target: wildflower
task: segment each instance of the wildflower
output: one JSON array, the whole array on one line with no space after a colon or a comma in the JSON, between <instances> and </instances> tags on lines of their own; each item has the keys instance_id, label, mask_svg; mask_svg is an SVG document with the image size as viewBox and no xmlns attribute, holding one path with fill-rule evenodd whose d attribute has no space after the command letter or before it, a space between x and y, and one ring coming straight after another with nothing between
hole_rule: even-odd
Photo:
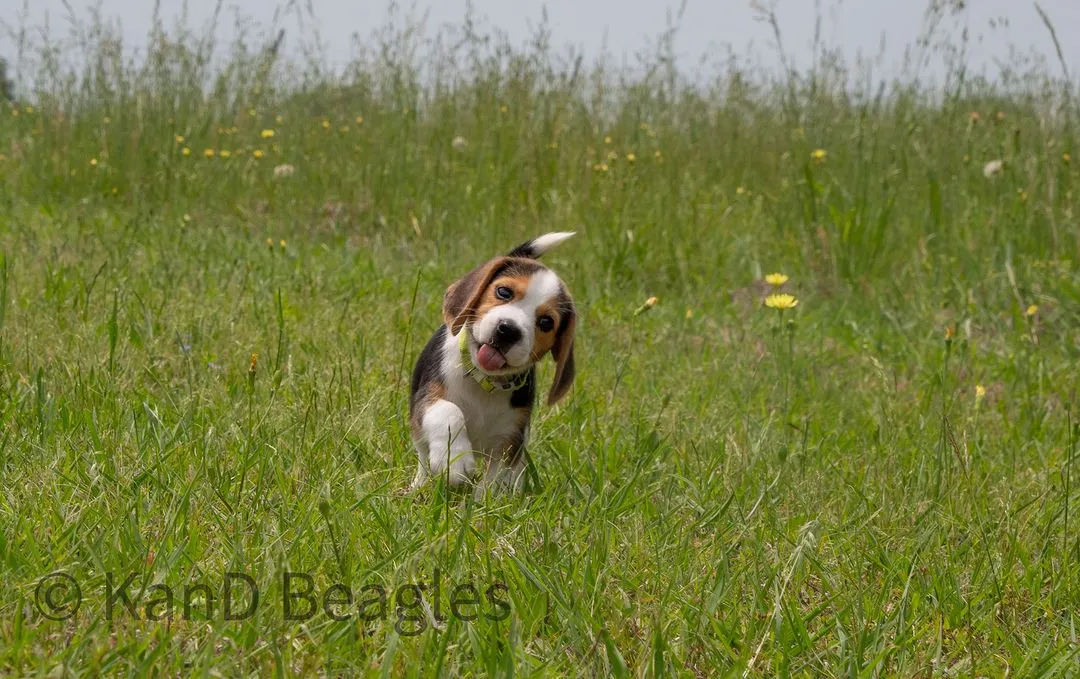
<instances>
[{"instance_id":1,"label":"wildflower","mask_svg":"<svg viewBox=\"0 0 1080 679\"><path fill-rule=\"evenodd\" d=\"M279 114L275 116L275 122L280 125L284 123L284 119L282 115Z\"/></svg>"},{"instance_id":2,"label":"wildflower","mask_svg":"<svg viewBox=\"0 0 1080 679\"><path fill-rule=\"evenodd\" d=\"M219 153L218 155L222 158L229 158L232 154L230 153L232 152L227 149L222 149Z\"/></svg>"},{"instance_id":3,"label":"wildflower","mask_svg":"<svg viewBox=\"0 0 1080 679\"><path fill-rule=\"evenodd\" d=\"M558 148L558 142L554 141L553 141L549 144L549 148L553 150L557 150Z\"/></svg>"},{"instance_id":4,"label":"wildflower","mask_svg":"<svg viewBox=\"0 0 1080 679\"><path fill-rule=\"evenodd\" d=\"M612 137L610 136L605 136L604 141L604 143L608 145L612 144Z\"/></svg>"},{"instance_id":5,"label":"wildflower","mask_svg":"<svg viewBox=\"0 0 1080 679\"><path fill-rule=\"evenodd\" d=\"M742 195L746 194L747 190L742 186L738 186L736 189L736 194L738 195Z\"/></svg>"},{"instance_id":6,"label":"wildflower","mask_svg":"<svg viewBox=\"0 0 1080 679\"><path fill-rule=\"evenodd\" d=\"M765 298L765 306L783 311L794 308L798 305L798 301L793 295L787 294L771 294Z\"/></svg>"},{"instance_id":7,"label":"wildflower","mask_svg":"<svg viewBox=\"0 0 1080 679\"><path fill-rule=\"evenodd\" d=\"M504 114L508 112L508 108L506 105L502 105L500 108L500 112Z\"/></svg>"},{"instance_id":8,"label":"wildflower","mask_svg":"<svg viewBox=\"0 0 1080 679\"><path fill-rule=\"evenodd\" d=\"M984 167L983 172L984 176L989 179L1001 173L1004 167L1004 161L999 159L989 161Z\"/></svg>"},{"instance_id":9,"label":"wildflower","mask_svg":"<svg viewBox=\"0 0 1080 679\"><path fill-rule=\"evenodd\" d=\"M1032 303L1026 310L1026 316L1031 317L1035 316L1038 312L1038 306Z\"/></svg>"},{"instance_id":10,"label":"wildflower","mask_svg":"<svg viewBox=\"0 0 1080 679\"><path fill-rule=\"evenodd\" d=\"M954 327L948 325L945 329L945 339L946 343L951 343L955 337L956 333Z\"/></svg>"},{"instance_id":11,"label":"wildflower","mask_svg":"<svg viewBox=\"0 0 1080 679\"><path fill-rule=\"evenodd\" d=\"M1070 153L1066 152L1062 154L1062 158L1063 162L1067 167L1069 165L1071 161L1071 157Z\"/></svg>"},{"instance_id":12,"label":"wildflower","mask_svg":"<svg viewBox=\"0 0 1080 679\"><path fill-rule=\"evenodd\" d=\"M190 214L186 213L182 216L182 221L186 223L190 222L191 218Z\"/></svg>"},{"instance_id":13,"label":"wildflower","mask_svg":"<svg viewBox=\"0 0 1080 679\"><path fill-rule=\"evenodd\" d=\"M972 124L977 123L981 120L981 114L977 111L972 111L969 115L969 119Z\"/></svg>"},{"instance_id":14,"label":"wildflower","mask_svg":"<svg viewBox=\"0 0 1080 679\"><path fill-rule=\"evenodd\" d=\"M274 178L283 178L292 176L296 170L294 166L290 164L282 164L274 167L273 174Z\"/></svg>"},{"instance_id":15,"label":"wildflower","mask_svg":"<svg viewBox=\"0 0 1080 679\"><path fill-rule=\"evenodd\" d=\"M996 114L996 121L999 123L1004 122L1006 115L1004 112L1000 111L999 110Z\"/></svg>"},{"instance_id":16,"label":"wildflower","mask_svg":"<svg viewBox=\"0 0 1080 679\"><path fill-rule=\"evenodd\" d=\"M331 125L329 120L323 120L321 124L323 128L328 130L329 129Z\"/></svg>"},{"instance_id":17,"label":"wildflower","mask_svg":"<svg viewBox=\"0 0 1080 679\"><path fill-rule=\"evenodd\" d=\"M643 304L634 311L633 315L637 316L647 311L656 305L659 301L658 297L654 296L650 296Z\"/></svg>"},{"instance_id":18,"label":"wildflower","mask_svg":"<svg viewBox=\"0 0 1080 679\"><path fill-rule=\"evenodd\" d=\"M182 144L185 140L184 136L180 135L176 135L175 138L175 142L178 144Z\"/></svg>"},{"instance_id":19,"label":"wildflower","mask_svg":"<svg viewBox=\"0 0 1080 679\"><path fill-rule=\"evenodd\" d=\"M89 162L92 168L93 167L97 167L98 165L98 160L95 158L91 158Z\"/></svg>"},{"instance_id":20,"label":"wildflower","mask_svg":"<svg viewBox=\"0 0 1080 679\"><path fill-rule=\"evenodd\" d=\"M986 389L983 385L979 384L975 386L975 400L976 406L985 398L986 394Z\"/></svg>"},{"instance_id":21,"label":"wildflower","mask_svg":"<svg viewBox=\"0 0 1080 679\"><path fill-rule=\"evenodd\" d=\"M468 144L467 140L461 136L455 136L451 143L452 148L457 151L463 151L467 148Z\"/></svg>"},{"instance_id":22,"label":"wildflower","mask_svg":"<svg viewBox=\"0 0 1080 679\"><path fill-rule=\"evenodd\" d=\"M263 129L261 132L261 138L266 139L273 138L275 135L275 131L272 129Z\"/></svg>"},{"instance_id":23,"label":"wildflower","mask_svg":"<svg viewBox=\"0 0 1080 679\"><path fill-rule=\"evenodd\" d=\"M626 156L627 161L632 163L636 161L636 154L633 152L629 152Z\"/></svg>"},{"instance_id":24,"label":"wildflower","mask_svg":"<svg viewBox=\"0 0 1080 679\"><path fill-rule=\"evenodd\" d=\"M782 273L773 273L765 276L765 280L771 287L780 287L789 280L788 276Z\"/></svg>"},{"instance_id":25,"label":"wildflower","mask_svg":"<svg viewBox=\"0 0 1080 679\"><path fill-rule=\"evenodd\" d=\"M206 148L203 153L206 158L211 158L215 157L216 153L214 149L210 148Z\"/></svg>"},{"instance_id":26,"label":"wildflower","mask_svg":"<svg viewBox=\"0 0 1080 679\"><path fill-rule=\"evenodd\" d=\"M272 238L267 238L266 240L266 244L268 248L272 250L274 246L274 242Z\"/></svg>"},{"instance_id":27,"label":"wildflower","mask_svg":"<svg viewBox=\"0 0 1080 679\"><path fill-rule=\"evenodd\" d=\"M811 159L815 162L820 163L825 161L828 154L826 150L821 148L814 150L811 154Z\"/></svg>"},{"instance_id":28,"label":"wildflower","mask_svg":"<svg viewBox=\"0 0 1080 679\"><path fill-rule=\"evenodd\" d=\"M183 156L190 156L192 150L188 147L184 147L181 152Z\"/></svg>"},{"instance_id":29,"label":"wildflower","mask_svg":"<svg viewBox=\"0 0 1080 679\"><path fill-rule=\"evenodd\" d=\"M282 238L279 242L279 247L283 249L286 247L286 241L283 239Z\"/></svg>"},{"instance_id":30,"label":"wildflower","mask_svg":"<svg viewBox=\"0 0 1080 679\"><path fill-rule=\"evenodd\" d=\"M694 314L693 309L689 308L687 308L685 314L685 318L688 320L692 319Z\"/></svg>"},{"instance_id":31,"label":"wildflower","mask_svg":"<svg viewBox=\"0 0 1080 679\"><path fill-rule=\"evenodd\" d=\"M263 158L265 154L265 152L261 149L255 149L252 153L253 157L257 159Z\"/></svg>"},{"instance_id":32,"label":"wildflower","mask_svg":"<svg viewBox=\"0 0 1080 679\"><path fill-rule=\"evenodd\" d=\"M248 113L249 117L254 117L258 114L255 108L249 108Z\"/></svg>"},{"instance_id":33,"label":"wildflower","mask_svg":"<svg viewBox=\"0 0 1080 679\"><path fill-rule=\"evenodd\" d=\"M362 125L364 121L364 117L359 115L355 117L355 121L356 125Z\"/></svg>"},{"instance_id":34,"label":"wildflower","mask_svg":"<svg viewBox=\"0 0 1080 679\"><path fill-rule=\"evenodd\" d=\"M24 108L26 114L33 114L34 112L34 107L29 105Z\"/></svg>"},{"instance_id":35,"label":"wildflower","mask_svg":"<svg viewBox=\"0 0 1080 679\"><path fill-rule=\"evenodd\" d=\"M613 161L617 160L619 156L617 152L613 150L609 152L607 157L609 161Z\"/></svg>"},{"instance_id":36,"label":"wildflower","mask_svg":"<svg viewBox=\"0 0 1080 679\"><path fill-rule=\"evenodd\" d=\"M662 154L661 150L657 149L654 153L654 158L658 160L662 159Z\"/></svg>"},{"instance_id":37,"label":"wildflower","mask_svg":"<svg viewBox=\"0 0 1080 679\"><path fill-rule=\"evenodd\" d=\"M253 388L257 368L257 364L258 360L257 353L252 353L251 356L249 365L248 374L249 387Z\"/></svg>"},{"instance_id":38,"label":"wildflower","mask_svg":"<svg viewBox=\"0 0 1080 679\"><path fill-rule=\"evenodd\" d=\"M1026 203L1028 199L1028 193L1022 189L1018 189L1018 197L1021 203Z\"/></svg>"}]
</instances>

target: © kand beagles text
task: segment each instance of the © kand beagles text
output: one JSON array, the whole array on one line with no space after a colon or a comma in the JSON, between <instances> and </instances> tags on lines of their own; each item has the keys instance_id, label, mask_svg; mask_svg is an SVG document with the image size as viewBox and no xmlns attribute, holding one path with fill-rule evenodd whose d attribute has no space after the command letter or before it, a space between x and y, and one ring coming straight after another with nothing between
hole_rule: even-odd
<instances>
[{"instance_id":1,"label":"\u00a9 kand beagles text","mask_svg":"<svg viewBox=\"0 0 1080 679\"><path fill-rule=\"evenodd\" d=\"M478 620L502 621L509 617L511 610L508 586L498 581L482 587L470 582L455 583L445 582L437 568L430 581L404 584L391 588L374 582L354 587L340 583L319 586L312 575L302 572L283 572L280 590L272 598L285 620L303 622L322 615L337 621L357 620L368 622L394 619L398 634L409 636L422 633L430 620L437 623L453 618L466 622ZM250 620L266 603L253 578L244 573L226 572L219 583L201 581L175 586L165 584L141 585L137 572L123 576L108 572L101 590L103 614L106 620L132 619L158 621L220 618L229 621ZM40 613L48 619L57 620L73 617L83 602L83 593L71 576L63 575L67 582L68 598L77 597L75 601L61 601L58 597L40 596L36 602ZM41 584L56 578L58 574L51 574L41 579Z\"/></svg>"}]
</instances>

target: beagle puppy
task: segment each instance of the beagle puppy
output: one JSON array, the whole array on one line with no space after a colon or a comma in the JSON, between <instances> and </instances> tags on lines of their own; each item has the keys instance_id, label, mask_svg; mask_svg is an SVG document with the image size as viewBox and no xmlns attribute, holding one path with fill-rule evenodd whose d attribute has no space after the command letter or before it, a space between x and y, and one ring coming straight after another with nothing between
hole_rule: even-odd
<instances>
[{"instance_id":1,"label":"beagle puppy","mask_svg":"<svg viewBox=\"0 0 1080 679\"><path fill-rule=\"evenodd\" d=\"M480 497L486 487L521 490L526 462L524 450L536 392L535 365L550 352L556 364L554 380L546 400L552 405L568 393L575 376L573 348L576 318L574 303L560 278L537 260L543 254L574 235L573 231L542 235L474 269L446 290L442 310L444 323L422 350L411 377L410 428L420 463L410 488L418 488L430 475L445 476L455 488L472 480L480 463L482 476L475 490Z\"/></svg>"}]
</instances>

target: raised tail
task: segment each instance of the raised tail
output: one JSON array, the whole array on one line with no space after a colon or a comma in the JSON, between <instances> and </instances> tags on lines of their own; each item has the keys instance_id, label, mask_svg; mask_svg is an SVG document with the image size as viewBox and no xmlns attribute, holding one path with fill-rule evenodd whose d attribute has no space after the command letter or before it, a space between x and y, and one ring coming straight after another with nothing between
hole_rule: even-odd
<instances>
[{"instance_id":1,"label":"raised tail","mask_svg":"<svg viewBox=\"0 0 1080 679\"><path fill-rule=\"evenodd\" d=\"M573 236L577 232L553 232L537 237L518 246L508 253L508 257L519 257L537 259L547 252Z\"/></svg>"}]
</instances>

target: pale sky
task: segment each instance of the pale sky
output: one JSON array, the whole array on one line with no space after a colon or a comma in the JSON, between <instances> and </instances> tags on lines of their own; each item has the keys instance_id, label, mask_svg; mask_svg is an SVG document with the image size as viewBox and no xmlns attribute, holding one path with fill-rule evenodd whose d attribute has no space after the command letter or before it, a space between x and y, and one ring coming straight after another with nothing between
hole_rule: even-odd
<instances>
[{"instance_id":1,"label":"pale sky","mask_svg":"<svg viewBox=\"0 0 1080 679\"><path fill-rule=\"evenodd\" d=\"M594 57L605 44L611 56L630 58L666 27L668 14L678 11L679 0L547 0L543 2L505 0L472 0L476 13L507 33L516 44L526 41L546 5L556 47L575 45ZM927 0L821 0L824 42L839 49L850 63L856 56L877 57L884 39L885 51L880 75L892 75L921 31ZM730 45L740 56L751 49L768 65L776 62L770 27L755 20L750 0L687 0L676 43L681 65L690 71L704 54L720 55L720 47ZM966 0L968 8L960 22L948 21L949 26L967 25L972 39L972 66L990 76L997 74L996 61L1008 60L1011 47L1046 55L1055 74L1060 72L1047 31L1030 0ZM330 64L347 63L354 33L365 37L385 22L387 0L298 0L312 3ZM787 52L801 65L809 64L816 12L816 0L775 0ZM1072 76L1080 75L1080 42L1074 39L1080 28L1080 0L1039 0L1056 25ZM103 16L120 21L128 47L139 47L150 23L152 0L100 0ZM278 5L272 0L227 0L221 23L223 37L231 33L235 11L268 25ZM466 0L415 0L415 15L428 11L428 29L459 21L465 14ZM61 0L29 0L29 26L41 26L47 14L54 33L67 31L66 13ZM187 0L189 23L195 30L207 25L215 0ZM23 7L22 0L4 0L0 5L0 22L17 26ZM296 48L296 18L286 18L281 24L287 29L286 49ZM180 0L160 0L165 17L178 17L184 2ZM14 57L13 42L5 35L0 35L0 56ZM76 10L91 4L85 0L70 0Z\"/></svg>"}]
</instances>

